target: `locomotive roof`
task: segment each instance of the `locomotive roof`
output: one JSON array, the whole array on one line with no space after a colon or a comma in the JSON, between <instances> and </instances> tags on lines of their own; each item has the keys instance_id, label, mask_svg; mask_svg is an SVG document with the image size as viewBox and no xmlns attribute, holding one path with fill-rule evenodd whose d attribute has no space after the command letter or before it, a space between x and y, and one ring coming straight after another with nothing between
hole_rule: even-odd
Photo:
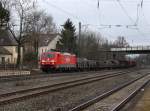
<instances>
[{"instance_id":1,"label":"locomotive roof","mask_svg":"<svg viewBox=\"0 0 150 111\"><path fill-rule=\"evenodd\" d=\"M50 53L59 53L64 55L68 55L77 56L75 54L64 52L52 51L49 50L49 51L43 53L43 54Z\"/></svg>"},{"instance_id":2,"label":"locomotive roof","mask_svg":"<svg viewBox=\"0 0 150 111\"><path fill-rule=\"evenodd\" d=\"M65 52L62 54L67 55L72 55L69 53Z\"/></svg>"}]
</instances>

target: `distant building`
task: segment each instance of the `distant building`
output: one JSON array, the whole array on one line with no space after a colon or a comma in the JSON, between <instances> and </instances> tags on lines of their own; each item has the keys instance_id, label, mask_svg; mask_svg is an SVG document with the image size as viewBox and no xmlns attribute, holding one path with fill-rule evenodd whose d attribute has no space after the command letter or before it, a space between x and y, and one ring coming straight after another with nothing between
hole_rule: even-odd
<instances>
[{"instance_id":1,"label":"distant building","mask_svg":"<svg viewBox=\"0 0 150 111\"><path fill-rule=\"evenodd\" d=\"M7 30L0 30L0 64L16 64L17 60L18 53L17 52L17 43L10 32ZM23 52L21 49L21 57L22 59L22 54Z\"/></svg>"},{"instance_id":2,"label":"distant building","mask_svg":"<svg viewBox=\"0 0 150 111\"><path fill-rule=\"evenodd\" d=\"M56 33L53 33L49 34L40 34L35 37L30 37L30 36L26 38L26 43L25 41L24 48L25 54L28 53L34 52L32 53L34 53L36 49L35 48L35 44L37 48L37 44L38 46L38 55L40 58L41 53L45 52L51 49L56 49L56 45L59 40L60 36L60 35ZM36 42L34 41L39 40Z\"/></svg>"},{"instance_id":3,"label":"distant building","mask_svg":"<svg viewBox=\"0 0 150 111\"><path fill-rule=\"evenodd\" d=\"M0 46L0 64L5 64L7 61L9 64L12 56L12 53L11 53L7 50L4 48Z\"/></svg>"},{"instance_id":4,"label":"distant building","mask_svg":"<svg viewBox=\"0 0 150 111\"><path fill-rule=\"evenodd\" d=\"M60 35L58 34L50 34L46 35L48 34L45 34L41 35L39 39L40 39L39 42L40 40L39 45L39 57L41 54L42 53L52 49L56 49L56 45L60 38Z\"/></svg>"}]
</instances>

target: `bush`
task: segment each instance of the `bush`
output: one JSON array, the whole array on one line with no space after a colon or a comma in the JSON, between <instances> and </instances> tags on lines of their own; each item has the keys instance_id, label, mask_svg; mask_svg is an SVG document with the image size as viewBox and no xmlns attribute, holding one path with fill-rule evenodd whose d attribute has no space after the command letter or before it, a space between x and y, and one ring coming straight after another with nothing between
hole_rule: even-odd
<instances>
[{"instance_id":1,"label":"bush","mask_svg":"<svg viewBox=\"0 0 150 111\"><path fill-rule=\"evenodd\" d=\"M29 68L37 67L38 65L38 58L37 54L36 54L32 52L28 53L27 52L24 56L24 62L23 60L24 65L25 65Z\"/></svg>"},{"instance_id":2,"label":"bush","mask_svg":"<svg viewBox=\"0 0 150 111\"><path fill-rule=\"evenodd\" d=\"M39 60L38 59L38 58L37 54L36 54L32 52L28 53L27 52L24 56L24 62L31 62Z\"/></svg>"}]
</instances>

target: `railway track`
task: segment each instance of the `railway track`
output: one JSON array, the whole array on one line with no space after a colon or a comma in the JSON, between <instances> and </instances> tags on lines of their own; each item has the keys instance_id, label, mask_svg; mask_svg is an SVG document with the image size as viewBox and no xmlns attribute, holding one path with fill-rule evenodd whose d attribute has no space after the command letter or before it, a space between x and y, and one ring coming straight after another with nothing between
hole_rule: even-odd
<instances>
[{"instance_id":1,"label":"railway track","mask_svg":"<svg viewBox=\"0 0 150 111\"><path fill-rule=\"evenodd\" d=\"M127 71L125 72L120 72L111 74L101 75L96 76L92 77L88 77L80 79L69 81L65 82L52 85L50 85L38 87L27 89L20 90L12 92L6 93L0 95L0 105L8 104L9 103L18 101L38 96L45 94L47 94L51 92L62 90L68 88L77 86L90 83L93 82L94 82L104 79L113 77L117 76L121 76L121 75L129 73L131 71Z\"/></svg>"},{"instance_id":2,"label":"railway track","mask_svg":"<svg viewBox=\"0 0 150 111\"><path fill-rule=\"evenodd\" d=\"M150 83L150 78L149 73L147 74L142 76L137 78L137 79L130 81L129 82L119 86L120 87L117 87L109 91L90 100L75 107L69 110L70 111L117 111L119 110L128 102L145 86L149 81Z\"/></svg>"},{"instance_id":3,"label":"railway track","mask_svg":"<svg viewBox=\"0 0 150 111\"><path fill-rule=\"evenodd\" d=\"M6 77L8 76L0 77L0 83L5 82L17 81L22 80L39 79L38 78L42 79L41 78L53 77L68 76L72 76L84 74L82 75L87 74L89 74L91 72L74 72L70 73L59 73L45 74L39 74L35 75L37 74L29 75L24 75L10 76ZM109 72L111 71L106 70L101 73ZM120 72L122 71L118 71L116 72Z\"/></svg>"},{"instance_id":4,"label":"railway track","mask_svg":"<svg viewBox=\"0 0 150 111\"><path fill-rule=\"evenodd\" d=\"M84 75L88 74L92 72L95 72L93 73L97 72L102 73L115 71L113 72L117 71L115 72L123 72L119 70L103 70L101 71L95 71L81 72L73 72L61 73L57 73L45 74L45 73L29 75L20 75L10 76L6 76L0 77L0 83L7 82L15 81L24 80L39 79L39 78L42 79L40 78L54 77L69 76L82 75L80 74ZM127 69L130 70L137 70L135 69ZM126 69L123 70L126 71Z\"/></svg>"}]
</instances>

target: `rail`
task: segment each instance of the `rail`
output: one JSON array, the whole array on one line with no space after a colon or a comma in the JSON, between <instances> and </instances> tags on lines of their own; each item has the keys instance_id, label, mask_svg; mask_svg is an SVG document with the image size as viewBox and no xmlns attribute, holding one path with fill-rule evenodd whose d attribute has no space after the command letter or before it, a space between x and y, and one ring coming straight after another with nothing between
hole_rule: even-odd
<instances>
[{"instance_id":1,"label":"rail","mask_svg":"<svg viewBox=\"0 0 150 111\"><path fill-rule=\"evenodd\" d=\"M150 73L147 73L147 74L137 78L124 84L120 85L120 86L113 89L107 92L102 94L102 95L97 96L97 97L92 99L88 101L73 108L68 111L80 111L87 108L88 107L94 104L103 99L116 92L133 83L139 80L140 79L141 79L148 75ZM113 111L117 111L120 107L121 109L121 106L125 104L127 101L127 100L123 101L122 103L112 110ZM148 83L146 81L146 83L142 85L142 87L146 84ZM136 93L138 92L136 91L135 91ZM128 98L129 101L130 98ZM140 90L139 88L138 90Z\"/></svg>"},{"instance_id":2,"label":"rail","mask_svg":"<svg viewBox=\"0 0 150 111\"><path fill-rule=\"evenodd\" d=\"M125 74L127 74L129 71L125 72L119 73L112 74L102 75L91 77L89 77L81 79L70 81L65 82L52 85L50 85L38 87L28 89L20 90L12 92L6 93L0 95L0 105L6 104L17 101L22 100L27 98L31 98L37 96L45 94L52 92L57 91L68 88L77 86L81 85L86 84L97 81L104 79L113 77Z\"/></svg>"}]
</instances>

